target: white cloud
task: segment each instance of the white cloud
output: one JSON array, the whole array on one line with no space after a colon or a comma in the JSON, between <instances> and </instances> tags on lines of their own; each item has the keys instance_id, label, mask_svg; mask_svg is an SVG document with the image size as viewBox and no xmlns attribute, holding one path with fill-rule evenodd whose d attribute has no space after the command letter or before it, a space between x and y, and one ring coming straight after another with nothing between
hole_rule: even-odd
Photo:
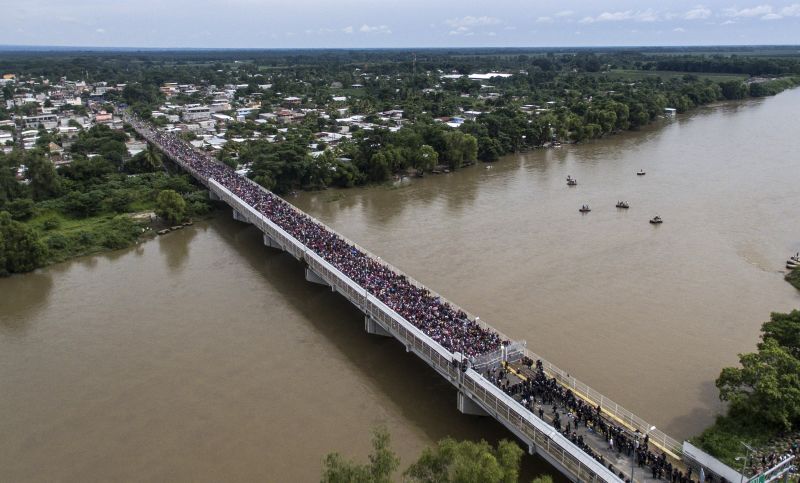
<instances>
[{"instance_id":1,"label":"white cloud","mask_svg":"<svg viewBox=\"0 0 800 483\"><path fill-rule=\"evenodd\" d=\"M566 17L571 16L575 13L573 11L569 10L562 10L564 11L560 11L554 14L555 17Z\"/></svg>"},{"instance_id":2,"label":"white cloud","mask_svg":"<svg viewBox=\"0 0 800 483\"><path fill-rule=\"evenodd\" d=\"M682 33L686 31L684 28L680 27L677 27L673 29L673 33L674 32Z\"/></svg>"},{"instance_id":3,"label":"white cloud","mask_svg":"<svg viewBox=\"0 0 800 483\"><path fill-rule=\"evenodd\" d=\"M755 7L739 9L735 8L728 8L724 10L724 15L728 17L751 17L764 16L773 13L773 8L769 5L760 5Z\"/></svg>"},{"instance_id":4,"label":"white cloud","mask_svg":"<svg viewBox=\"0 0 800 483\"><path fill-rule=\"evenodd\" d=\"M104 33L107 31L103 28L97 28L96 31L98 33Z\"/></svg>"},{"instance_id":5,"label":"white cloud","mask_svg":"<svg viewBox=\"0 0 800 483\"><path fill-rule=\"evenodd\" d=\"M497 17L483 16L478 17L470 16L466 16L464 17L449 19L444 22L447 25L453 28L464 27L478 27L483 26L496 25L502 23Z\"/></svg>"},{"instance_id":6,"label":"white cloud","mask_svg":"<svg viewBox=\"0 0 800 483\"><path fill-rule=\"evenodd\" d=\"M386 25L372 26L364 24L359 28L359 32L366 33L371 33L390 34L392 33L391 29Z\"/></svg>"},{"instance_id":7,"label":"white cloud","mask_svg":"<svg viewBox=\"0 0 800 483\"><path fill-rule=\"evenodd\" d=\"M733 20L727 20L721 23L723 24L720 25L729 25L736 24L737 22Z\"/></svg>"},{"instance_id":8,"label":"white cloud","mask_svg":"<svg viewBox=\"0 0 800 483\"><path fill-rule=\"evenodd\" d=\"M469 28L464 26L461 26L457 28L450 31L449 30L449 35L460 35L469 32Z\"/></svg>"},{"instance_id":9,"label":"white cloud","mask_svg":"<svg viewBox=\"0 0 800 483\"><path fill-rule=\"evenodd\" d=\"M493 37L497 35L496 32L490 32L486 35Z\"/></svg>"},{"instance_id":10,"label":"white cloud","mask_svg":"<svg viewBox=\"0 0 800 483\"><path fill-rule=\"evenodd\" d=\"M769 13L761 17L761 20L775 20L780 19L783 17L781 15L773 13Z\"/></svg>"},{"instance_id":11,"label":"white cloud","mask_svg":"<svg viewBox=\"0 0 800 483\"><path fill-rule=\"evenodd\" d=\"M351 26L347 26L342 29L342 32L347 34L351 34L354 32L354 28Z\"/></svg>"},{"instance_id":12,"label":"white cloud","mask_svg":"<svg viewBox=\"0 0 800 483\"><path fill-rule=\"evenodd\" d=\"M785 17L800 17L800 4L793 4L783 8L780 12L781 15Z\"/></svg>"},{"instance_id":13,"label":"white cloud","mask_svg":"<svg viewBox=\"0 0 800 483\"><path fill-rule=\"evenodd\" d=\"M553 23L553 18L548 16L541 16L543 17L539 17L536 19L536 23Z\"/></svg>"},{"instance_id":14,"label":"white cloud","mask_svg":"<svg viewBox=\"0 0 800 483\"><path fill-rule=\"evenodd\" d=\"M648 9L643 11L635 11L631 10L614 12L604 12L595 17L588 16L581 19L580 22L586 24L597 22L637 21L640 22L651 22L659 20L659 15L651 9Z\"/></svg>"},{"instance_id":15,"label":"white cloud","mask_svg":"<svg viewBox=\"0 0 800 483\"><path fill-rule=\"evenodd\" d=\"M689 10L684 14L683 18L687 20L700 20L709 18L713 12L711 10L701 5L694 8Z\"/></svg>"}]
</instances>

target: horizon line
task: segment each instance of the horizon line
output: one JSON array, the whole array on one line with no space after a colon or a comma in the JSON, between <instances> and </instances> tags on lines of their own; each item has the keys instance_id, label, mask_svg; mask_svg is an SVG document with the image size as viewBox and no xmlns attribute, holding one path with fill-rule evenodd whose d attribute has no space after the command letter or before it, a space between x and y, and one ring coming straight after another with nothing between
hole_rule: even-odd
<instances>
[{"instance_id":1,"label":"horizon line","mask_svg":"<svg viewBox=\"0 0 800 483\"><path fill-rule=\"evenodd\" d=\"M553 49L621 49L628 48L635 49L658 48L702 48L717 47L740 48L767 47L800 48L800 44L710 44L650 44L628 45L579 45L521 46L517 45L501 46L480 45L468 46L407 46L385 47L265 47L178 47L112 46L29 44L0 44L0 52L19 51L73 50L82 51L293 51L309 50L330 51L344 50L355 51L400 50L434 50L503 49L513 50L532 49L540 50Z\"/></svg>"}]
</instances>

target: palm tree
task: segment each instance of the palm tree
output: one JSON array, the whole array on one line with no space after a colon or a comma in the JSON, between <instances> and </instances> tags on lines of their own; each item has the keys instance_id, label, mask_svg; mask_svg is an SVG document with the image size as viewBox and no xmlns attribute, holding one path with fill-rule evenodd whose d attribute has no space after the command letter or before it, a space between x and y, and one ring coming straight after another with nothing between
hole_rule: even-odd
<instances>
[{"instance_id":1,"label":"palm tree","mask_svg":"<svg viewBox=\"0 0 800 483\"><path fill-rule=\"evenodd\" d=\"M154 171L163 168L163 162L161 153L158 151L152 143L148 143L147 149L145 151L143 157L143 163L147 166L151 168L150 171Z\"/></svg>"}]
</instances>

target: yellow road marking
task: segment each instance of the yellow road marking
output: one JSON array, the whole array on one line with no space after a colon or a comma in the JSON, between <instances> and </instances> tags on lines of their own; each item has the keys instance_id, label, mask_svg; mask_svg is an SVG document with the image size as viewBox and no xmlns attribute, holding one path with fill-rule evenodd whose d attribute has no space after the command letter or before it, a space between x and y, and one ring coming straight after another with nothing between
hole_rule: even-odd
<instances>
[{"instance_id":1,"label":"yellow road marking","mask_svg":"<svg viewBox=\"0 0 800 483\"><path fill-rule=\"evenodd\" d=\"M558 383L564 387L570 390L580 398L596 407L598 403L594 402L591 398L555 378ZM630 430L635 431L637 429L607 410L601 406L601 411ZM516 370L506 362L503 363L504 368L515 375L522 380L527 381L528 377ZM677 461L682 461L680 457L674 454L670 449L666 448L654 441L650 441L650 443L662 450Z\"/></svg>"}]
</instances>

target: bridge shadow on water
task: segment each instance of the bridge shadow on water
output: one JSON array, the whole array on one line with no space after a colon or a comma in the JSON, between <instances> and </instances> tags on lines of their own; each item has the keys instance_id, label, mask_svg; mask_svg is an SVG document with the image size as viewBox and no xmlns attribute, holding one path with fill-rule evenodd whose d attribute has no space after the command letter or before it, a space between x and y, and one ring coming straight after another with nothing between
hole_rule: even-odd
<instances>
[{"instance_id":1,"label":"bridge shadow on water","mask_svg":"<svg viewBox=\"0 0 800 483\"><path fill-rule=\"evenodd\" d=\"M493 444L504 438L516 441L525 449L525 445L515 439L514 435L493 418L462 415L456 408L456 391L453 387L413 353L408 353L396 339L370 335L364 332L364 315L343 297L324 286L305 281L303 264L286 253L263 246L261 232L256 228L220 216L210 224L228 244L279 292L288 303L308 320L315 331L323 335L351 363L351 367L389 398L414 425L419 428L433 441L449 436L459 439L479 440L484 439ZM560 473L539 457L525 453L522 463L521 481L528 481L542 473L551 474L556 481L567 481Z\"/></svg>"}]
</instances>

